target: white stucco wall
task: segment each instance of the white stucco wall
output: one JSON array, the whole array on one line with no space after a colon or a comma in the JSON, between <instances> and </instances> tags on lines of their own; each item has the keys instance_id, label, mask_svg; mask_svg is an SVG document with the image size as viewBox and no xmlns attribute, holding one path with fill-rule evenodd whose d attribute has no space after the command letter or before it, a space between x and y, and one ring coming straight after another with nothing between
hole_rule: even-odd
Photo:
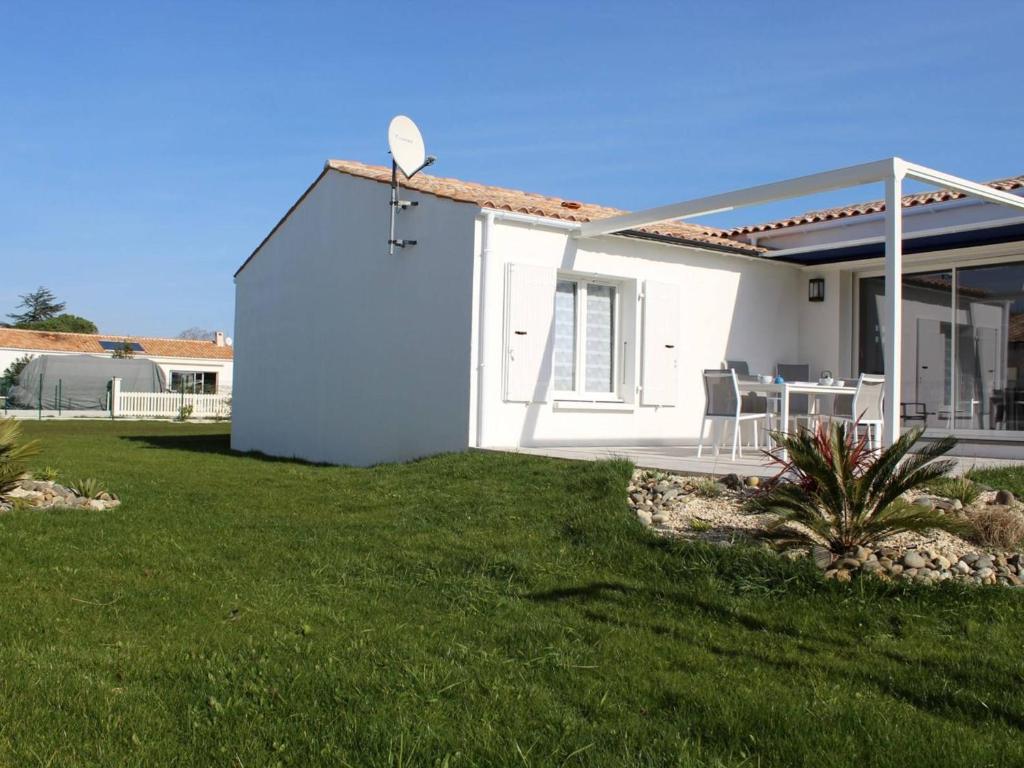
<instances>
[{"instance_id":1,"label":"white stucco wall","mask_svg":"<svg viewBox=\"0 0 1024 768\"><path fill-rule=\"evenodd\" d=\"M236 278L235 362L237 370L233 399L232 448L322 462L361 465L403 460L467 447L475 207L403 190L403 199L419 200L419 207L400 214L399 237L419 240L419 245L387 254L389 186L332 171L328 172Z\"/></svg>"},{"instance_id":2,"label":"white stucco wall","mask_svg":"<svg viewBox=\"0 0 1024 768\"><path fill-rule=\"evenodd\" d=\"M141 359L149 359L155 362L162 370L166 380L169 386L171 379L171 371L194 371L213 372L217 374L218 390L230 392L233 382L233 360L212 360L204 358L179 358L136 355ZM83 354L79 352L65 352L46 350L31 350L4 348L0 348L0 374L7 368L11 363L27 354L34 357L41 354L52 355ZM99 357L106 357L110 355L95 355Z\"/></svg>"},{"instance_id":3,"label":"white stucco wall","mask_svg":"<svg viewBox=\"0 0 1024 768\"><path fill-rule=\"evenodd\" d=\"M491 370L485 395L484 422L485 445L495 447L566 444L693 443L699 434L705 399L701 371L706 368L719 368L725 359L748 360L752 372L773 372L777 362L800 362L798 325L807 293L801 270L790 265L761 262L717 252L616 236L578 242L562 231L498 221L495 226L488 267L486 364ZM678 285L680 298L677 405L670 407L650 407L635 402L620 410L563 410L556 401L530 404L505 402L502 397L502 357L504 353L503 303L506 265L510 263L542 266L557 270L623 279L627 296L632 283L641 291L645 280ZM629 325L640 321L628 306L622 320ZM640 336L636 330L632 348L636 350ZM636 355L629 364L637 368L641 363Z\"/></svg>"}]
</instances>

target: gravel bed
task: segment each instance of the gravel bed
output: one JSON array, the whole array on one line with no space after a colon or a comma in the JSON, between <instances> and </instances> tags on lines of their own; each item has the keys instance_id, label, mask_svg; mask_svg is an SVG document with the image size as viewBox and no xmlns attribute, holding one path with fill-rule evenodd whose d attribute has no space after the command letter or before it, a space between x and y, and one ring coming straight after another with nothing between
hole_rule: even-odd
<instances>
[{"instance_id":1,"label":"gravel bed","mask_svg":"<svg viewBox=\"0 0 1024 768\"><path fill-rule=\"evenodd\" d=\"M639 520L659 534L720 545L761 542L773 515L747 512L746 501L759 492L760 478L728 475L718 480L637 469L628 488L630 506ZM934 530L923 534L904 533L893 536L840 558L831 555L822 548L789 554L813 555L827 577L846 581L856 572L870 573L883 578L900 578L926 582L950 579L1017 586L1024 584L1024 555L1014 552L997 552L945 531ZM908 494L908 501L938 508L949 514L971 514L957 501L920 493ZM1021 512L1024 508L1007 492L984 491L971 509L1000 505Z\"/></svg>"}]
</instances>

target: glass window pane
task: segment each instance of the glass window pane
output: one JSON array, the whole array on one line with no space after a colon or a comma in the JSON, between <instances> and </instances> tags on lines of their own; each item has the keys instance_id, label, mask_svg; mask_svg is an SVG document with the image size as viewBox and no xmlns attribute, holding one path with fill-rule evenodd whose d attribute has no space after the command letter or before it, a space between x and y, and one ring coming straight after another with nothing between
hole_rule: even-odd
<instances>
[{"instance_id":1,"label":"glass window pane","mask_svg":"<svg viewBox=\"0 0 1024 768\"><path fill-rule=\"evenodd\" d=\"M961 416L952 404L952 272L945 271L904 275L902 283L902 339L901 412L906 426L949 426ZM871 277L860 280L860 330L859 372L884 374L885 339L881 319L884 314L884 277Z\"/></svg>"},{"instance_id":2,"label":"glass window pane","mask_svg":"<svg viewBox=\"0 0 1024 768\"><path fill-rule=\"evenodd\" d=\"M555 391L570 391L575 389L576 353L577 284L571 281L559 280L556 286L554 348L553 354L554 386Z\"/></svg>"},{"instance_id":3,"label":"glass window pane","mask_svg":"<svg viewBox=\"0 0 1024 768\"><path fill-rule=\"evenodd\" d=\"M1015 263L957 269L957 327L956 354L958 427L968 429L1020 430L1024 428L1024 263Z\"/></svg>"},{"instance_id":4,"label":"glass window pane","mask_svg":"<svg viewBox=\"0 0 1024 768\"><path fill-rule=\"evenodd\" d=\"M586 354L585 375L587 391L605 393L614 391L614 372L613 368L614 350L614 308L615 288L608 286L589 284L587 288L586 327Z\"/></svg>"}]
</instances>

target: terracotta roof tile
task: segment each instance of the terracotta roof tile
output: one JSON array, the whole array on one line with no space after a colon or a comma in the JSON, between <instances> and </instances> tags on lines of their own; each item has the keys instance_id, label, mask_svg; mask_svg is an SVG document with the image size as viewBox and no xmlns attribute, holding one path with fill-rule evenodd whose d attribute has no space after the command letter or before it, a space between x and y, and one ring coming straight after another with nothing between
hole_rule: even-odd
<instances>
[{"instance_id":1,"label":"terracotta roof tile","mask_svg":"<svg viewBox=\"0 0 1024 768\"><path fill-rule=\"evenodd\" d=\"M468 203L482 207L568 221L583 222L611 217L627 212L619 209L505 188L420 173L410 180L402 177L402 187L454 201ZM730 250L758 254L764 250L733 239L722 230L714 227L678 222L665 222L636 230L643 234L654 235L692 244L713 246ZM368 165L353 161L329 160L325 167L343 173L384 183L391 183L391 167Z\"/></svg>"},{"instance_id":2,"label":"terracotta roof tile","mask_svg":"<svg viewBox=\"0 0 1024 768\"><path fill-rule=\"evenodd\" d=\"M234 349L230 346L218 346L212 341L155 338L150 337L65 333L4 328L0 328L0 348L44 352L51 351L106 354L111 353L100 345L100 341L136 342L143 347L142 356L232 360Z\"/></svg>"},{"instance_id":3,"label":"terracotta roof tile","mask_svg":"<svg viewBox=\"0 0 1024 768\"><path fill-rule=\"evenodd\" d=\"M881 212L885 210L884 200L874 201L810 212L788 218L762 224L743 226L728 230L725 234L732 236L770 231L807 224ZM909 195L902 197L902 207L907 208L960 199L968 196L964 193L946 189ZM988 186L1001 191L1010 191L1024 187L1024 175L989 182Z\"/></svg>"}]
</instances>

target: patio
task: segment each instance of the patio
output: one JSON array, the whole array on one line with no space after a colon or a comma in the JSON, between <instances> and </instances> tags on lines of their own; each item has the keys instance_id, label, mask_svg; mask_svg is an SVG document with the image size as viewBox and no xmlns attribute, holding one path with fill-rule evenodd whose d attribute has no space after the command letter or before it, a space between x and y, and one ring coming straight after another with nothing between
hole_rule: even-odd
<instances>
[{"instance_id":1,"label":"patio","mask_svg":"<svg viewBox=\"0 0 1024 768\"><path fill-rule=\"evenodd\" d=\"M732 473L744 476L770 477L777 473L777 466L766 464L764 454L747 448L744 456L734 461L725 453L717 457L707 455L697 458L697 447L693 445L665 445L661 446L556 446L511 448L506 451L551 457L590 461L625 458L642 467L693 475L721 476ZM957 472L961 473L974 468L997 468L1021 464L1020 459L983 458L965 455L952 457L957 461Z\"/></svg>"}]
</instances>

